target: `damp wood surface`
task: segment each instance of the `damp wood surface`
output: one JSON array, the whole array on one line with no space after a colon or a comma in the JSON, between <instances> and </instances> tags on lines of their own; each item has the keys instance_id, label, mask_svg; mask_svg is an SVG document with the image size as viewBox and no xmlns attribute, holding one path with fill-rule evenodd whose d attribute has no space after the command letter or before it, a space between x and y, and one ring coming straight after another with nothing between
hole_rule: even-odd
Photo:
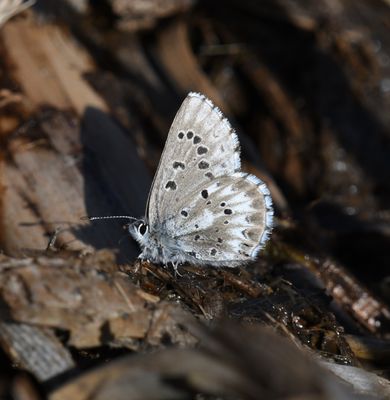
<instances>
[{"instance_id":1,"label":"damp wood surface","mask_svg":"<svg viewBox=\"0 0 390 400\"><path fill-rule=\"evenodd\" d=\"M37 0L35 5L18 13L17 2L0 1L0 360L0 398L21 399L243 399L297 398L308 399L390 399L390 117L390 6L388 1L223 1L167 0L86 2ZM233 269L181 265L178 271L136 259L140 251L121 220L86 222L85 215L144 215L148 193L173 116L189 91L201 92L217 105L237 130L241 146L242 169L263 179L271 191L277 220L270 240L255 263Z\"/></svg>"}]
</instances>

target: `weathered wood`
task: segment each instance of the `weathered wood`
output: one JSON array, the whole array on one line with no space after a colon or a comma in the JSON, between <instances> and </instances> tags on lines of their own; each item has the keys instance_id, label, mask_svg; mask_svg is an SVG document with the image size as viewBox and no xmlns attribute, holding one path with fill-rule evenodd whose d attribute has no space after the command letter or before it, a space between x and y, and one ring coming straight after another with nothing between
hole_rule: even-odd
<instances>
[{"instance_id":1,"label":"weathered wood","mask_svg":"<svg viewBox=\"0 0 390 400\"><path fill-rule=\"evenodd\" d=\"M358 394L386 397L389 382L378 378L377 372L388 377L389 295L387 281L389 258L389 153L388 82L390 44L384 22L390 14L388 3L321 0L317 2L229 0L197 3L184 0L166 1L161 8L147 9L160 1L136 2L108 1L102 3L40 0L34 9L5 23L0 29L0 247L9 256L0 257L0 341L7 369L20 378L20 368L30 371L42 393L57 398L190 398L201 395L244 399L293 397L308 398L357 398ZM122 229L123 221L96 221L92 225L80 220L81 216L123 214L142 217L150 184L171 122L180 102L189 90L205 92L222 110L239 132L244 170L263 178L270 188L277 213L274 236L253 266L229 270L181 266L178 274L169 268L135 261L139 248ZM194 325L193 318L213 322L225 318L255 326L268 325L291 340L301 350L289 359L290 348L259 331L254 336L232 323L212 330ZM324 364L348 386L343 386L314 362L301 359L302 345L318 356L343 365ZM117 354L138 353L116 362ZM0 376L0 397L9 395L2 385ZM90 366L97 369L82 374Z\"/></svg>"},{"instance_id":2,"label":"weathered wood","mask_svg":"<svg viewBox=\"0 0 390 400\"><path fill-rule=\"evenodd\" d=\"M200 392L215 396L230 396L247 399L281 397L288 393L293 393L297 398L310 399L331 398L336 392L338 399L352 399L354 395L348 387L341 385L337 379L314 363L291 344L266 330L235 329L233 334L229 323L211 332L200 328L195 329L202 340L201 351L186 349L170 349L147 355L129 356L90 372L52 393L49 399L56 400L71 398L76 400L89 399L101 399L111 397L118 399L138 399L142 398L171 399L181 399L193 393ZM244 343L253 343L252 352L246 352ZM380 385L373 393L384 393L387 388L384 383L384 391Z\"/></svg>"},{"instance_id":3,"label":"weathered wood","mask_svg":"<svg viewBox=\"0 0 390 400\"><path fill-rule=\"evenodd\" d=\"M38 328L32 325L25 324L19 323L0 323L0 340L2 347L10 356L18 367L30 371L39 381L46 381L74 367L74 362L68 350L64 348L62 344L51 330Z\"/></svg>"},{"instance_id":4,"label":"weathered wood","mask_svg":"<svg viewBox=\"0 0 390 400\"><path fill-rule=\"evenodd\" d=\"M89 251L95 246L118 246L120 234L115 223L90 229L76 230L81 224L79 217L91 214L130 214L136 216L142 216L150 180L149 175L139 158L131 142L117 126L113 124L105 113L107 109L103 100L91 89L82 76L92 65L88 55L79 48L57 28L53 26L38 27L33 21L23 20L9 23L4 30L4 40L9 53L10 62L14 67L14 77L22 86L32 108L38 111L43 105L66 110L70 108L78 113L80 120L75 116L42 110L35 123L9 142L8 149L12 155L12 163L4 164L4 184L6 191L3 204L5 217L4 247L9 253L21 248L45 249L50 234L59 226L64 227L58 236L58 245ZM136 250L135 245L128 245L123 257L134 257ZM17 216L24 203L27 207L25 218L21 215ZM138 170L137 176L124 172ZM38 79L30 80L31 73Z\"/></svg>"},{"instance_id":5,"label":"weathered wood","mask_svg":"<svg viewBox=\"0 0 390 400\"><path fill-rule=\"evenodd\" d=\"M69 332L69 344L77 348L90 348L114 343L137 348L135 341L141 339L150 344L158 345L162 338L163 332L170 335L172 342L192 342L191 336L181 333L175 326L183 317L180 307L164 302L158 297L147 293L131 282L126 274L117 270L114 265L115 261L114 255L106 250L81 258L69 254L48 254L22 260L4 257L0 262L0 296L8 312L2 318L32 326L49 327Z\"/></svg>"},{"instance_id":6,"label":"weathered wood","mask_svg":"<svg viewBox=\"0 0 390 400\"><path fill-rule=\"evenodd\" d=\"M47 105L65 110L71 108L81 116L87 106L94 107L107 112L105 101L93 91L83 78L83 74L93 69L93 62L88 53L81 49L73 39L56 26L48 24L42 25L31 19L18 19L9 22L2 29L2 38L8 54L9 62L13 67L12 74L15 81L21 86L30 106L35 109Z\"/></svg>"}]
</instances>

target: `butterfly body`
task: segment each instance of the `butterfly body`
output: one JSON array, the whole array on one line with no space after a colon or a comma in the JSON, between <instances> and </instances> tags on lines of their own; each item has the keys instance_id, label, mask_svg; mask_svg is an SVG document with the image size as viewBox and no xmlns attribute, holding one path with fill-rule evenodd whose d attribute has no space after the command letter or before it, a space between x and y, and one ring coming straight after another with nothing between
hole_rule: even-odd
<instances>
[{"instance_id":1,"label":"butterfly body","mask_svg":"<svg viewBox=\"0 0 390 400\"><path fill-rule=\"evenodd\" d=\"M141 234L138 228L137 229L134 225L129 228L130 233L139 244L142 249L142 252L139 257L140 259L147 260L154 263L161 263L165 265L169 263L176 265L189 261L185 254L181 251L180 246L176 239L168 234L166 230L161 227L159 230L151 231L147 230L144 234ZM143 219L141 223L144 224Z\"/></svg>"},{"instance_id":2,"label":"butterfly body","mask_svg":"<svg viewBox=\"0 0 390 400\"><path fill-rule=\"evenodd\" d=\"M239 143L236 133L219 109L212 104L206 97L198 93L190 93L184 101L177 114L169 132L165 147L150 191L145 218L130 226L129 231L142 249L141 258L157 263L177 265L186 262L202 265L223 266L235 267L253 261L268 239L272 226L273 214L271 197L266 185L255 176L240 171Z\"/></svg>"}]
</instances>

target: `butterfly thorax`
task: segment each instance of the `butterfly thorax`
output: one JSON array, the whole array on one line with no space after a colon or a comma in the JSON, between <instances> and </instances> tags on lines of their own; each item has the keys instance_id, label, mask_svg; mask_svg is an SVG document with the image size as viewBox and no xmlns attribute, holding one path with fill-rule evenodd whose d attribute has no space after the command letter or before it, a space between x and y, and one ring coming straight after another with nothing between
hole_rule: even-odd
<instances>
[{"instance_id":1,"label":"butterfly thorax","mask_svg":"<svg viewBox=\"0 0 390 400\"><path fill-rule=\"evenodd\" d=\"M129 225L129 231L132 236L139 244L142 250L141 254L139 256L140 259L145 259L155 263L159 263L168 264L168 262L181 263L185 261L185 257L179 247L176 240L168 235L164 232L149 229L149 227L142 219L135 224Z\"/></svg>"}]
</instances>

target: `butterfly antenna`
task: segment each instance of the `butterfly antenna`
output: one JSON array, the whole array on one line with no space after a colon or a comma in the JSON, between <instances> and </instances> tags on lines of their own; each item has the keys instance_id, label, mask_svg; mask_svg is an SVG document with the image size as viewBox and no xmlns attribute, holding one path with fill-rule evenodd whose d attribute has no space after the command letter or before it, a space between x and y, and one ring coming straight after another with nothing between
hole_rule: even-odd
<instances>
[{"instance_id":1,"label":"butterfly antenna","mask_svg":"<svg viewBox=\"0 0 390 400\"><path fill-rule=\"evenodd\" d=\"M85 216L80 218L83 220L90 220L88 221L107 219L125 219L137 221L139 219L129 216L121 215L123 216Z\"/></svg>"}]
</instances>

